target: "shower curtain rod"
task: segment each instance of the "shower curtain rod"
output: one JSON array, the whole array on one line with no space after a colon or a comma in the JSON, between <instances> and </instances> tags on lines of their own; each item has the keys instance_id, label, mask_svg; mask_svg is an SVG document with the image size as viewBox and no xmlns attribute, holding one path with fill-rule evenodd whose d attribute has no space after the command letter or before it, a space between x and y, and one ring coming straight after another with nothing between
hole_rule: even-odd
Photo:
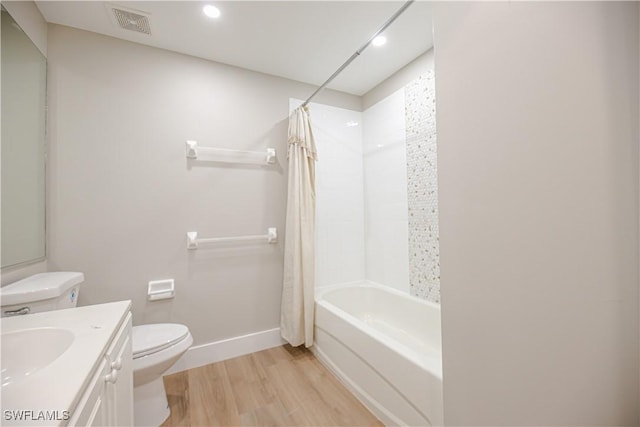
<instances>
[{"instance_id":1,"label":"shower curtain rod","mask_svg":"<svg viewBox=\"0 0 640 427\"><path fill-rule=\"evenodd\" d=\"M366 43L357 50L323 83L302 105L303 108L338 75L354 60L368 47L375 38L385 30L409 7L415 0L409 0L404 3L402 7L389 18L366 42Z\"/></svg>"}]
</instances>

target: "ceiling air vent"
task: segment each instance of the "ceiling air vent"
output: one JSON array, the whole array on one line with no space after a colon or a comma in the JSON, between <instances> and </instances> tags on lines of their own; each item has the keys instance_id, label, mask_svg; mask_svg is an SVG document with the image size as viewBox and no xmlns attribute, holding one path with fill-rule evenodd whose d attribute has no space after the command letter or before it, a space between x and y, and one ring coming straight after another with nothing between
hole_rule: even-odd
<instances>
[{"instance_id":1,"label":"ceiling air vent","mask_svg":"<svg viewBox=\"0 0 640 427\"><path fill-rule=\"evenodd\" d=\"M136 11L124 8L120 6L111 4L106 5L110 13L113 23L120 28L145 34L151 35L149 16L140 11Z\"/></svg>"}]
</instances>

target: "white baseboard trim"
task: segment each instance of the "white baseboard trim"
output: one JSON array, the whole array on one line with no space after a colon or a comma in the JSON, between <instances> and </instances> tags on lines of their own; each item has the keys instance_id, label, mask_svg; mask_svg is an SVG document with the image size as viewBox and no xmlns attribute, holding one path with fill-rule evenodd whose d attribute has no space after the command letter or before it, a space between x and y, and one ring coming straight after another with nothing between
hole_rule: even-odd
<instances>
[{"instance_id":1,"label":"white baseboard trim","mask_svg":"<svg viewBox=\"0 0 640 427\"><path fill-rule=\"evenodd\" d=\"M279 346L287 342L280 337L280 328L272 329L214 342L191 347L164 375L167 375L202 366L259 351Z\"/></svg>"}]
</instances>

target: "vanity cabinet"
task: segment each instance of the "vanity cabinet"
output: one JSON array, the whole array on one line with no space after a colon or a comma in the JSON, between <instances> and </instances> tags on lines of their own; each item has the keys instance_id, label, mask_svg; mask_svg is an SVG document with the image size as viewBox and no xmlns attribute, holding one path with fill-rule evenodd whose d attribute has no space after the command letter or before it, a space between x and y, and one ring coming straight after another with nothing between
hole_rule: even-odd
<instances>
[{"instance_id":1,"label":"vanity cabinet","mask_svg":"<svg viewBox=\"0 0 640 427\"><path fill-rule=\"evenodd\" d=\"M69 426L133 426L133 366L131 333L132 329L131 313L127 313L126 317L121 327L109 345L81 398L69 421Z\"/></svg>"}]
</instances>

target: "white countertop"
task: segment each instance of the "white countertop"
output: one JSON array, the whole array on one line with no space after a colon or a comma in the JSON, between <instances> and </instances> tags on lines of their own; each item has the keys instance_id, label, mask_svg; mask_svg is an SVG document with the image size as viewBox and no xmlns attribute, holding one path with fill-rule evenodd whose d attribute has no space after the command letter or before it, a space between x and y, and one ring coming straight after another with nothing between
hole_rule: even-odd
<instances>
[{"instance_id":1,"label":"white countertop","mask_svg":"<svg viewBox=\"0 0 640 427\"><path fill-rule=\"evenodd\" d=\"M118 331L131 307L131 301L116 302L5 318L0 318L0 327L2 334L31 329L54 327L69 330L74 336L73 342L67 350L50 364L26 377L1 387L0 392L2 411L0 415L0 425L65 425L68 421L28 422L15 422L7 419L6 411L68 411L72 415L77 404L95 369L99 366L108 345ZM2 352L24 352L37 351L37 348L3 348Z\"/></svg>"}]
</instances>

